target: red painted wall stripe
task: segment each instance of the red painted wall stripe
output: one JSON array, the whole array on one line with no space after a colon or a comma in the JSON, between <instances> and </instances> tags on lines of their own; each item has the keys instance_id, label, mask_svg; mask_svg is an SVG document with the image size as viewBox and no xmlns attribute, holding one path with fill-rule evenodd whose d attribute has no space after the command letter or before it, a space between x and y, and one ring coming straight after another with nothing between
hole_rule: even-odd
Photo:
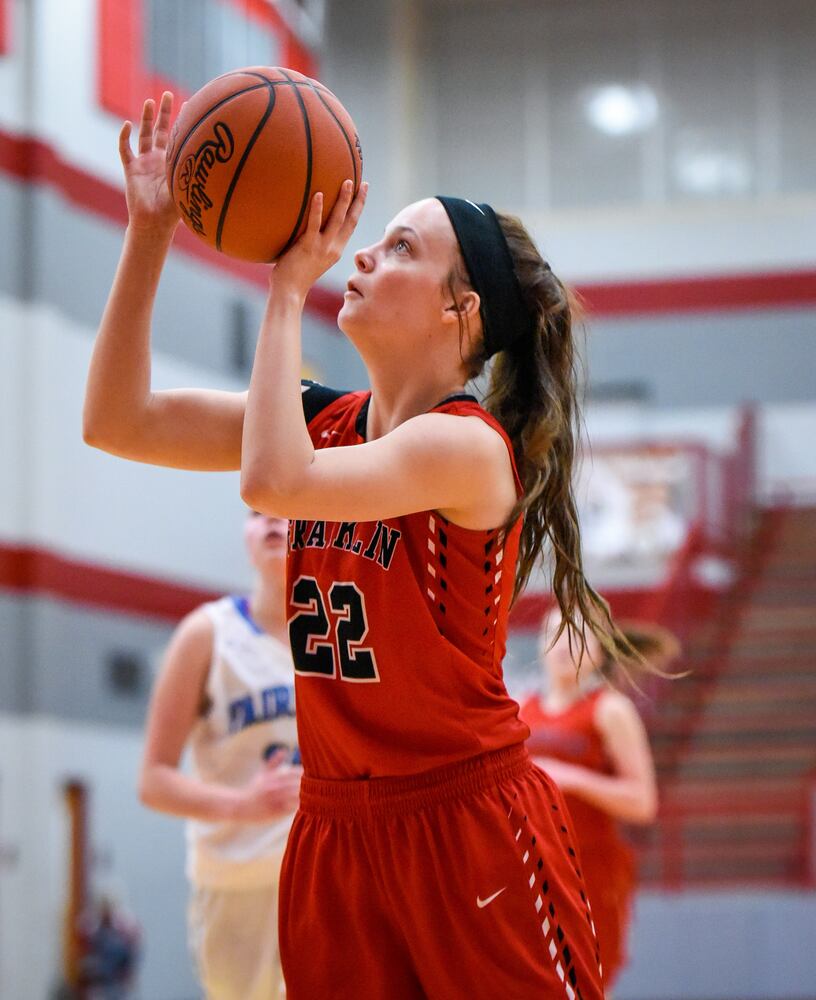
<instances>
[{"instance_id":1,"label":"red painted wall stripe","mask_svg":"<svg viewBox=\"0 0 816 1000\"><path fill-rule=\"evenodd\" d=\"M609 284L588 284L579 286L579 291L592 315L606 316L696 312L809 305L816 303L816 270L803 270L791 272L750 273L650 280Z\"/></svg>"},{"instance_id":2,"label":"red painted wall stripe","mask_svg":"<svg viewBox=\"0 0 816 1000\"><path fill-rule=\"evenodd\" d=\"M73 559L42 548L0 544L0 589L12 592L53 597L113 612L157 618L175 622L205 601L212 600L233 589L228 586L216 591L180 582L161 579ZM537 631L543 615L552 604L551 596L541 593L523 594L512 613L510 627L517 631ZM642 588L604 593L617 616L636 617L652 593Z\"/></svg>"},{"instance_id":3,"label":"red painted wall stripe","mask_svg":"<svg viewBox=\"0 0 816 1000\"><path fill-rule=\"evenodd\" d=\"M130 0L99 0L97 7L97 79L100 102L106 109L124 118L129 118L134 112L131 96L135 93L151 93L145 88L144 73L141 61L143 49L143 20L141 3Z\"/></svg>"},{"instance_id":4,"label":"red painted wall stripe","mask_svg":"<svg viewBox=\"0 0 816 1000\"><path fill-rule=\"evenodd\" d=\"M577 288L593 315L599 317L633 316L811 306L816 305L816 268L803 270L642 280L624 282L579 284ZM53 147L31 137L14 135L0 131L0 171L24 182L51 186L79 208L119 225L125 225L127 216L122 189L92 175L62 158ZM265 265L247 264L218 253L199 240L185 226L179 226L174 245L177 250L262 290L266 288L268 271ZM307 306L311 314L332 325L343 301L341 292L320 285L311 292Z\"/></svg>"},{"instance_id":5,"label":"red painted wall stripe","mask_svg":"<svg viewBox=\"0 0 816 1000\"><path fill-rule=\"evenodd\" d=\"M167 581L78 561L39 548L0 545L0 588L16 592L51 596L112 611L163 618L176 621L203 602L218 597L223 592L215 592L183 583Z\"/></svg>"},{"instance_id":6,"label":"red painted wall stripe","mask_svg":"<svg viewBox=\"0 0 816 1000\"><path fill-rule=\"evenodd\" d=\"M656 280L648 279L610 284L580 284L576 286L590 316L602 318L733 311L767 308L788 308L816 306L816 269L799 271L750 273ZM342 293L322 287L314 289L309 302L312 312L333 323L343 302Z\"/></svg>"},{"instance_id":7,"label":"red painted wall stripe","mask_svg":"<svg viewBox=\"0 0 816 1000\"><path fill-rule=\"evenodd\" d=\"M4 54L10 51L11 43L11 12L9 0L0 0L0 55Z\"/></svg>"}]
</instances>

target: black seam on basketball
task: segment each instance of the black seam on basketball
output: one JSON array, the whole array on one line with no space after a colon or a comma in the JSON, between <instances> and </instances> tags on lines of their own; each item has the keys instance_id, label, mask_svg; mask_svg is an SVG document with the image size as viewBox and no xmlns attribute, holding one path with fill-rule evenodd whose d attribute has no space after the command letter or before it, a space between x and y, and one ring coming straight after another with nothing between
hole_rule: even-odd
<instances>
[{"instance_id":1,"label":"black seam on basketball","mask_svg":"<svg viewBox=\"0 0 816 1000\"><path fill-rule=\"evenodd\" d=\"M171 186L174 182L177 165L182 152L190 137L203 122L214 112L218 110L224 105L235 98L252 91L260 89L266 84L256 84L237 91L223 98L218 102L210 107L188 130L184 138L180 142L175 156L173 162L170 180Z\"/></svg>"},{"instance_id":2,"label":"black seam on basketball","mask_svg":"<svg viewBox=\"0 0 816 1000\"><path fill-rule=\"evenodd\" d=\"M281 255L286 252L295 240L307 208L309 206L313 163L313 152L311 130L308 112L302 96L292 79L293 90L301 110L305 132L307 161L306 168L306 179L303 198L299 214L296 222L288 240L280 252Z\"/></svg>"},{"instance_id":3,"label":"black seam on basketball","mask_svg":"<svg viewBox=\"0 0 816 1000\"><path fill-rule=\"evenodd\" d=\"M353 174L353 189L357 191L357 162L354 153L353 145L343 125L333 110L313 85L312 87L317 97L334 120L340 129L347 144L352 162Z\"/></svg>"},{"instance_id":4,"label":"black seam on basketball","mask_svg":"<svg viewBox=\"0 0 816 1000\"><path fill-rule=\"evenodd\" d=\"M232 196L243 168L253 147L271 114L276 102L276 92L274 88L268 86L268 103L267 108L247 144L230 181L224 200L218 222L216 233L216 247L220 252L222 234Z\"/></svg>"}]
</instances>

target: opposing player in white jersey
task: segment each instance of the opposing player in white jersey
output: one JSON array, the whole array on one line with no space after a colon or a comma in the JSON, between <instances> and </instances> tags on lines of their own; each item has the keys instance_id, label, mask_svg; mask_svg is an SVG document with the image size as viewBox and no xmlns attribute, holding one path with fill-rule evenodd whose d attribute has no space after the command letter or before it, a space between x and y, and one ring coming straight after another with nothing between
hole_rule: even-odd
<instances>
[{"instance_id":1,"label":"opposing player in white jersey","mask_svg":"<svg viewBox=\"0 0 816 1000\"><path fill-rule=\"evenodd\" d=\"M244 536L250 558L259 575L249 598L231 596L200 606L181 622L170 641L150 704L140 782L140 797L148 807L187 818L187 871L191 884L188 933L202 984L208 1000L267 1000L283 995L277 932L277 884L281 861L298 796L301 772L296 742L293 668L286 629L285 602L286 520L250 514ZM179 764L185 744L191 749L193 775L180 771Z\"/></svg>"}]
</instances>

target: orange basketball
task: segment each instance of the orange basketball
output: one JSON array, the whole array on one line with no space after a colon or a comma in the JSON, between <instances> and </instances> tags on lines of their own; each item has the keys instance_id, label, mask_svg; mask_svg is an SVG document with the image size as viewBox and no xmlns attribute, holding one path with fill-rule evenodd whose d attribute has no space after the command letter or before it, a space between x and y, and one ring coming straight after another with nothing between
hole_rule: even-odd
<instances>
[{"instance_id":1,"label":"orange basketball","mask_svg":"<svg viewBox=\"0 0 816 1000\"><path fill-rule=\"evenodd\" d=\"M287 249L305 227L312 196L319 191L324 193L324 219L329 215L345 179L352 179L356 193L362 180L362 151L353 120L334 94L318 82L287 68L249 67L224 74L205 85L184 104L172 129L167 151L167 181L183 222L205 242L228 255L245 260L271 262Z\"/></svg>"}]
</instances>

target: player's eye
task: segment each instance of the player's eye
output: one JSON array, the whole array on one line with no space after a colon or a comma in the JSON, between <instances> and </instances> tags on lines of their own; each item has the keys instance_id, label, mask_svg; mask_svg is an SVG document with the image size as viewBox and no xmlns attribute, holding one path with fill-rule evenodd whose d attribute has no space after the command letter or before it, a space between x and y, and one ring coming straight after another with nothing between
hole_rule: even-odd
<instances>
[{"instance_id":1,"label":"player's eye","mask_svg":"<svg viewBox=\"0 0 816 1000\"><path fill-rule=\"evenodd\" d=\"M394 246L395 251L400 253L409 252L411 248L409 243L403 238L400 238L395 241Z\"/></svg>"}]
</instances>

